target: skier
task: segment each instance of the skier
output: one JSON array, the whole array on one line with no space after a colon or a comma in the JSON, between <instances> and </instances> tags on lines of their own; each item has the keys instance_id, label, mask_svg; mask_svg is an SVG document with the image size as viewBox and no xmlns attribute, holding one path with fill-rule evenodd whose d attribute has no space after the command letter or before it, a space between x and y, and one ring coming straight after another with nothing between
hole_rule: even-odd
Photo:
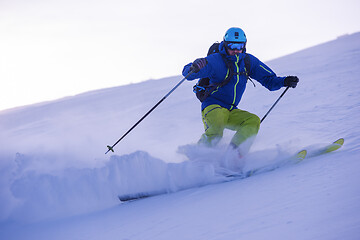
<instances>
[{"instance_id":1,"label":"skier","mask_svg":"<svg viewBox=\"0 0 360 240\"><path fill-rule=\"evenodd\" d=\"M247 55L250 63L249 76L257 81L271 91L277 90L283 87L290 87L295 88L299 80L297 76L278 77L270 68L253 55L246 53L246 47L247 39L245 33L241 28L234 27L227 30L222 41L218 47L218 53L211 54L204 58L199 58L185 66L182 73L184 77L191 71L195 72L186 79L191 80L202 78L209 78L209 84L219 86L208 95L202 102L201 109L205 132L200 138L199 143L208 146L215 146L223 136L223 132L225 128L236 131L230 143L230 149L236 149L240 158L246 154L259 130L260 124L260 120L258 116L243 110L238 109L237 107L245 90L247 79L244 60ZM218 84L227 78L229 74L233 74L226 84L222 86Z\"/></svg>"}]
</instances>

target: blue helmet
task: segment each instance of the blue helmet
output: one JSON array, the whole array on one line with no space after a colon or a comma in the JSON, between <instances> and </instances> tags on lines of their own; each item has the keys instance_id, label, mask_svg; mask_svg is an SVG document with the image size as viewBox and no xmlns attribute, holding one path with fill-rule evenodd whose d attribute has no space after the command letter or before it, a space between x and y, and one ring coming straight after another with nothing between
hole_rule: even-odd
<instances>
[{"instance_id":1,"label":"blue helmet","mask_svg":"<svg viewBox=\"0 0 360 240\"><path fill-rule=\"evenodd\" d=\"M247 41L246 36L244 32L241 28L233 27L229 29L225 33L223 41L224 40L226 42L237 42L246 43Z\"/></svg>"}]
</instances>

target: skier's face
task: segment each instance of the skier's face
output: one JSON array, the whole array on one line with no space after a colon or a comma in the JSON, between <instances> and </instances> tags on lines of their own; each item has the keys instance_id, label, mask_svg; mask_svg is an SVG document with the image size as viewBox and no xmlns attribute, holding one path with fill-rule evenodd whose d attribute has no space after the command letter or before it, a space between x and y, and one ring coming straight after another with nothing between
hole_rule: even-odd
<instances>
[{"instance_id":1,"label":"skier's face","mask_svg":"<svg viewBox=\"0 0 360 240\"><path fill-rule=\"evenodd\" d=\"M243 52L241 51L243 50L233 49L235 50L227 49L229 55L232 56L236 55Z\"/></svg>"},{"instance_id":2,"label":"skier's face","mask_svg":"<svg viewBox=\"0 0 360 240\"><path fill-rule=\"evenodd\" d=\"M245 48L246 43L244 42L226 42L224 43L229 55L232 56L236 55L240 53L242 53Z\"/></svg>"}]
</instances>

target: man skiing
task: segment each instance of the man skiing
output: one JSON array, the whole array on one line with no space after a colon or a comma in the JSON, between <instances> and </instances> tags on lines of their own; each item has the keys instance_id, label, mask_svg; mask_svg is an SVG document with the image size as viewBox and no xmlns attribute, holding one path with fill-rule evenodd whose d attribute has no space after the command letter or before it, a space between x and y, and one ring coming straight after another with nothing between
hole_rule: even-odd
<instances>
[{"instance_id":1,"label":"man skiing","mask_svg":"<svg viewBox=\"0 0 360 240\"><path fill-rule=\"evenodd\" d=\"M254 56L250 54L246 54L246 47L247 39L245 33L241 28L234 27L227 30L222 42L218 46L218 53L211 54L204 58L198 58L192 63L187 64L184 68L182 74L186 76L192 71L194 72L186 80L192 80L200 78L209 78L210 86L216 86L202 102L202 115L205 131L198 143L213 146L217 144L222 137L225 128L236 131L230 143L231 148L237 149L240 158L247 153L253 140L259 131L260 123L259 116L237 108L245 89L248 78L247 74L271 91L277 90L283 87L290 87L295 88L299 80L296 76L279 77L266 65ZM247 55L250 65L250 69L245 69L245 58ZM226 85L221 83L228 79Z\"/></svg>"}]
</instances>

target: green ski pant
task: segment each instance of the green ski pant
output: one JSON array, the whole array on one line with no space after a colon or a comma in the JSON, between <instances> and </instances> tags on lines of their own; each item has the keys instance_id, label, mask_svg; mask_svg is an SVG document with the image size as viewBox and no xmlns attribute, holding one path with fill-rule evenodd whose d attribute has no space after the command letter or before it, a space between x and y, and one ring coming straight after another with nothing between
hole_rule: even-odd
<instances>
[{"instance_id":1,"label":"green ski pant","mask_svg":"<svg viewBox=\"0 0 360 240\"><path fill-rule=\"evenodd\" d=\"M218 105L211 105L202 110L202 117L204 125L205 131L201 138L198 142L205 144L209 146L213 146L222 138L224 129L226 128L232 130L236 132L231 141L231 145L238 147L242 143L249 138L254 136L258 133L260 126L260 121L259 117L254 114L238 109L229 110Z\"/></svg>"}]
</instances>

